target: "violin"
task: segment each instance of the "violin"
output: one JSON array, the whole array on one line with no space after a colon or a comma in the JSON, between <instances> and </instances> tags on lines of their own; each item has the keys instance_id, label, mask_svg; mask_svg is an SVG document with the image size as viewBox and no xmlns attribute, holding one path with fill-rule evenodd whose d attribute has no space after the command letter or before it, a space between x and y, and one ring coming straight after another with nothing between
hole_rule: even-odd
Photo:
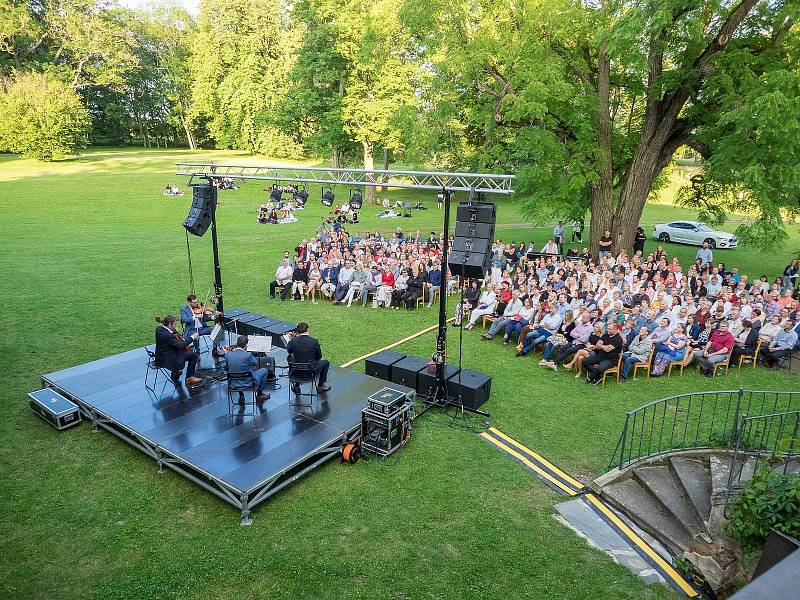
<instances>
[{"instance_id":1,"label":"violin","mask_svg":"<svg viewBox=\"0 0 800 600\"><path fill-rule=\"evenodd\" d=\"M193 313L198 316L212 316L217 317L221 315L221 313L213 308L204 306L203 303L199 303L199 305L192 308Z\"/></svg>"},{"instance_id":2,"label":"violin","mask_svg":"<svg viewBox=\"0 0 800 600\"><path fill-rule=\"evenodd\" d=\"M183 351L186 352L191 352L190 346L191 344L186 342L185 338L183 337L181 333L177 331L177 328L172 330L178 341L185 344ZM164 324L162 318L156 315L155 320L156 322L163 325ZM171 330L172 328L167 327Z\"/></svg>"}]
</instances>

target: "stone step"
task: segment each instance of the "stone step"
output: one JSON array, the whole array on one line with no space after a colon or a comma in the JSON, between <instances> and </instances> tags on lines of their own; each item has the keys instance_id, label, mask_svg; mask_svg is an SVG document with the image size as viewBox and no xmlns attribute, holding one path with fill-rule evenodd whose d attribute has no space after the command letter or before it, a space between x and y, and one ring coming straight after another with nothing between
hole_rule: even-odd
<instances>
[{"instance_id":1,"label":"stone step","mask_svg":"<svg viewBox=\"0 0 800 600\"><path fill-rule=\"evenodd\" d=\"M662 465L634 468L633 473L636 478L684 527L693 537L706 532L705 526L695 510L688 496L684 494L681 484L673 474L668 465Z\"/></svg>"},{"instance_id":2,"label":"stone step","mask_svg":"<svg viewBox=\"0 0 800 600\"><path fill-rule=\"evenodd\" d=\"M711 479L710 470L702 460L679 457L669 457L669 463L684 492L689 498L696 513L707 529L710 518L711 510Z\"/></svg>"},{"instance_id":3,"label":"stone step","mask_svg":"<svg viewBox=\"0 0 800 600\"><path fill-rule=\"evenodd\" d=\"M711 500L712 505L724 504L727 494L728 479L730 472L732 459L732 455L724 454L711 454L709 458L711 477L711 485L712 489Z\"/></svg>"},{"instance_id":4,"label":"stone step","mask_svg":"<svg viewBox=\"0 0 800 600\"><path fill-rule=\"evenodd\" d=\"M757 466L763 466L764 460L764 456L760 459L752 455L747 457L742 466L738 480L741 485L744 485L752 479Z\"/></svg>"},{"instance_id":5,"label":"stone step","mask_svg":"<svg viewBox=\"0 0 800 600\"><path fill-rule=\"evenodd\" d=\"M625 511L628 515L679 554L686 550L692 537L689 531L657 500L635 479L631 478L605 486L602 491L603 495Z\"/></svg>"},{"instance_id":6,"label":"stone step","mask_svg":"<svg viewBox=\"0 0 800 600\"><path fill-rule=\"evenodd\" d=\"M785 473L788 475L800 475L800 458L793 458L786 463L786 468ZM782 464L773 468L773 472L783 474L784 472L784 465Z\"/></svg>"}]
</instances>

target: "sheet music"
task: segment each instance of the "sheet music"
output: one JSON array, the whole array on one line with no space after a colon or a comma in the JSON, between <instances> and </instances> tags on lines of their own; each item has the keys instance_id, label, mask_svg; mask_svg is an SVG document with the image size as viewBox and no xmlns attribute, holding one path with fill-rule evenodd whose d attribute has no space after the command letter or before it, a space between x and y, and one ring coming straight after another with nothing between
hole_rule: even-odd
<instances>
[{"instance_id":1,"label":"sheet music","mask_svg":"<svg viewBox=\"0 0 800 600\"><path fill-rule=\"evenodd\" d=\"M248 343L246 350L250 352L256 352L267 353L271 351L272 345L272 336L258 336L252 335L248 337Z\"/></svg>"},{"instance_id":2,"label":"sheet music","mask_svg":"<svg viewBox=\"0 0 800 600\"><path fill-rule=\"evenodd\" d=\"M216 324L213 329L210 335L211 340L216 343L220 334L222 330L222 326L220 324Z\"/></svg>"}]
</instances>

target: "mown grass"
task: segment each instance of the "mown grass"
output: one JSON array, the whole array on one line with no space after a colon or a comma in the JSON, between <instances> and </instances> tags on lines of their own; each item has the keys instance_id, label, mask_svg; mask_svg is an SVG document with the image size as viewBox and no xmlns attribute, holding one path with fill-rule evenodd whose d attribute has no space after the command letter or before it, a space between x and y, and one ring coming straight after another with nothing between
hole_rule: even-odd
<instances>
[{"instance_id":1,"label":"mown grass","mask_svg":"<svg viewBox=\"0 0 800 600\"><path fill-rule=\"evenodd\" d=\"M181 160L256 160L236 153L102 149L65 163L42 165L12 157L0 157L4 210L0 219L6 306L1 317L4 373L0 387L0 497L3 509L0 518L0 596L19 598L269 597L274 598L667 598L673 593L662 586L649 587L554 521L552 505L561 500L527 472L470 433L453 427L448 416L431 413L415 422L412 440L396 461L345 466L331 462L256 509L254 526L240 529L235 510L173 473L158 474L152 461L109 434L93 434L87 425L58 434L26 408L26 392L39 387L39 375L152 342L153 315L176 311L188 291L186 240L181 226L190 198L163 198L163 185L178 182L171 163ZM515 359L510 348L478 341L476 332L464 335L463 364L493 375L492 400L486 405L494 424L578 476L590 477L606 466L617 441L625 411L656 398L689 390L739 387L793 389L798 381L788 374L746 370L712 382L694 375L598 388L577 383L571 376L543 370L529 359ZM266 291L280 253L313 234L323 212L316 189L298 223L279 227L257 225L255 216L263 185L247 183L237 192L223 192L218 216L227 307L244 306L291 321L309 320L329 359L340 364L435 323L436 312L427 308L413 313L268 301ZM800 239L794 231L791 246L771 254L742 249L724 252L727 264L740 264L745 272L777 274ZM498 200L499 235L543 242L551 227L529 227L511 199ZM430 209L407 219L379 221L370 207L362 211L363 229L439 230L441 214L427 196ZM210 237L190 240L199 295L211 289ZM433 351L434 333L404 344L403 351L427 356ZM668 205L647 208L644 220L652 223L686 213ZM694 255L695 248L669 245L684 260ZM450 359L455 360L458 337L450 335ZM416 198L415 194L396 190L389 197Z\"/></svg>"}]
</instances>

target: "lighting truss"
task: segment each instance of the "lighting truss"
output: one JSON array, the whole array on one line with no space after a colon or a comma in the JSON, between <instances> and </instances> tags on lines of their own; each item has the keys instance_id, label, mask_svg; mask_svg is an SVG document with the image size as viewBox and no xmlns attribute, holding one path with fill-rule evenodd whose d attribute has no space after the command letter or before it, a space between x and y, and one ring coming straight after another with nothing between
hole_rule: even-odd
<instances>
[{"instance_id":1,"label":"lighting truss","mask_svg":"<svg viewBox=\"0 0 800 600\"><path fill-rule=\"evenodd\" d=\"M335 184L378 187L378 186L422 190L443 190L507 195L513 193L514 176L503 174L486 174L389 170L372 170L314 167L283 167L251 165L231 165L207 163L177 163L177 175L201 178L226 178L244 180L261 180L312 183L331 185Z\"/></svg>"}]
</instances>

